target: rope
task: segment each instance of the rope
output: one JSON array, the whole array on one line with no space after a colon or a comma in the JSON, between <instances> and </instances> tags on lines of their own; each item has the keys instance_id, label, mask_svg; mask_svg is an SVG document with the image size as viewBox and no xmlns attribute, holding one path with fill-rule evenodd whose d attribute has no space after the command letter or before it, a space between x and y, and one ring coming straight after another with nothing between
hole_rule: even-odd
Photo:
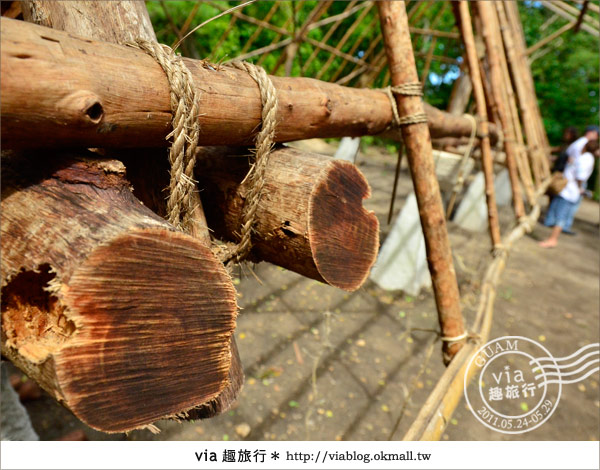
<instances>
[{"instance_id":1,"label":"rope","mask_svg":"<svg viewBox=\"0 0 600 470\"><path fill-rule=\"evenodd\" d=\"M423 123L427 123L427 118L426 114L422 112L402 117L400 116L394 94L397 94L405 96L422 96L423 94L420 82L412 82L396 86L390 86L380 89L382 91L388 96L391 106L395 125L399 127L412 124Z\"/></svg>"},{"instance_id":2,"label":"rope","mask_svg":"<svg viewBox=\"0 0 600 470\"><path fill-rule=\"evenodd\" d=\"M164 45L138 38L135 43L128 44L144 51L154 58L162 68L167 76L170 88L170 103L173 116L172 123L172 130L165 139L172 139L172 143L169 153L169 159L171 166L169 192L167 203L167 213L168 221L177 228L189 233L194 225L193 214L194 210L201 205L199 195L195 188L196 182L193 178L196 159L195 154L197 146L200 128L198 120L199 110L199 98L195 91L193 77L180 56L176 55L172 49Z\"/></svg>"},{"instance_id":3,"label":"rope","mask_svg":"<svg viewBox=\"0 0 600 470\"><path fill-rule=\"evenodd\" d=\"M262 127L256 138L255 160L241 184L248 183L249 187L242 213L242 223L239 243L223 251L220 256L223 263L228 263L235 259L238 262L244 259L250 251L252 243L251 239L256 214L262 194L269 155L274 144L275 129L277 124L276 113L278 104L276 90L271 80L263 68L250 63L237 61L229 64L240 70L246 71L257 83L261 94L262 110Z\"/></svg>"},{"instance_id":4,"label":"rope","mask_svg":"<svg viewBox=\"0 0 600 470\"><path fill-rule=\"evenodd\" d=\"M156 60L166 73L170 88L171 108L173 114L172 131L166 138L174 138L169 153L171 172L167 210L168 221L174 226L190 233L194 224L193 215L194 210L201 205L199 195L195 188L196 182L193 178L196 160L195 153L197 147L200 127L198 122L199 106L199 99L196 93L192 75L178 55L168 46L137 38L135 43L128 44L146 52ZM249 187L242 213L242 221L239 244L235 245L219 248L219 256L224 265L234 260L238 262L245 258L251 249L252 231L264 184L264 178L269 156L274 143L277 103L276 89L263 68L244 62L232 62L231 66L247 72L258 84L261 96L262 108L262 127L256 138L255 160L241 184L247 183Z\"/></svg>"}]
</instances>

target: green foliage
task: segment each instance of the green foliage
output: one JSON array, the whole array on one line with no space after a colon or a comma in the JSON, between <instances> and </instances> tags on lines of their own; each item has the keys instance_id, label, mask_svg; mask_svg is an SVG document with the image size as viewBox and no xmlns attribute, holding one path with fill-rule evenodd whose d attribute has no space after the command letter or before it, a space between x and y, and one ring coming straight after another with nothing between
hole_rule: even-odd
<instances>
[{"instance_id":1,"label":"green foliage","mask_svg":"<svg viewBox=\"0 0 600 470\"><path fill-rule=\"evenodd\" d=\"M531 63L532 72L539 104L550 141L554 144L560 144L564 127L575 126L582 132L587 125L598 125L599 83L599 49L598 40L583 30L577 33L569 32L563 34L562 45L559 40L553 43L560 45ZM520 12L523 23L527 45L531 46L562 26L566 21L558 20L544 31L539 31L542 24L552 16L551 12L538 6L537 2L519 2Z\"/></svg>"}]
</instances>

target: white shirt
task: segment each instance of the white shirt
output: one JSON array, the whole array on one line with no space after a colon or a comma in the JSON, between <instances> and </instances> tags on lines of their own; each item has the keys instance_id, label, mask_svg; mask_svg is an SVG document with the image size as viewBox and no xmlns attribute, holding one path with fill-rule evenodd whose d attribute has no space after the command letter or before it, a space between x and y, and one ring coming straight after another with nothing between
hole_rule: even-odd
<instances>
[{"instance_id":1,"label":"white shirt","mask_svg":"<svg viewBox=\"0 0 600 470\"><path fill-rule=\"evenodd\" d=\"M559 195L566 200L576 204L581 196L580 187L577 181L582 181L584 185L592 174L595 162L592 153L587 152L572 161L570 159L563 173L568 182L564 189L560 193Z\"/></svg>"},{"instance_id":2,"label":"white shirt","mask_svg":"<svg viewBox=\"0 0 600 470\"><path fill-rule=\"evenodd\" d=\"M573 161L580 156L585 146L588 142L588 137L583 136L571 143L567 149L566 152L570 159Z\"/></svg>"}]
</instances>

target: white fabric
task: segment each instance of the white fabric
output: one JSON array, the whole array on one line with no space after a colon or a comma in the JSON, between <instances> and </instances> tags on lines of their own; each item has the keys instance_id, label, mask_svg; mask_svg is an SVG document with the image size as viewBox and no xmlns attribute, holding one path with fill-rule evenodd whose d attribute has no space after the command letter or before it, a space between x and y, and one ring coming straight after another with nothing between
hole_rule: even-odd
<instances>
[{"instance_id":1,"label":"white fabric","mask_svg":"<svg viewBox=\"0 0 600 470\"><path fill-rule=\"evenodd\" d=\"M577 158L582 154L583 149L588 142L588 138L583 136L571 143L567 149L566 152L570 159L573 161Z\"/></svg>"},{"instance_id":2,"label":"white fabric","mask_svg":"<svg viewBox=\"0 0 600 470\"><path fill-rule=\"evenodd\" d=\"M345 160L354 163L360 147L360 137L353 138L349 137L343 137L340 142L338 149L337 149L333 158L338 159Z\"/></svg>"},{"instance_id":3,"label":"white fabric","mask_svg":"<svg viewBox=\"0 0 600 470\"><path fill-rule=\"evenodd\" d=\"M574 161L569 161L563 173L568 182L564 189L560 192L560 196L570 202L577 203L581 195L579 181L583 182L583 187L593 172L595 162L592 153L587 152L577 157L576 157Z\"/></svg>"},{"instance_id":4,"label":"white fabric","mask_svg":"<svg viewBox=\"0 0 600 470\"><path fill-rule=\"evenodd\" d=\"M425 243L422 231L415 193L411 192L406 201L390 232L384 242L370 276L373 281L380 287L387 290L401 290L410 295L417 295L421 288L431 286L431 279L427 265Z\"/></svg>"}]
</instances>

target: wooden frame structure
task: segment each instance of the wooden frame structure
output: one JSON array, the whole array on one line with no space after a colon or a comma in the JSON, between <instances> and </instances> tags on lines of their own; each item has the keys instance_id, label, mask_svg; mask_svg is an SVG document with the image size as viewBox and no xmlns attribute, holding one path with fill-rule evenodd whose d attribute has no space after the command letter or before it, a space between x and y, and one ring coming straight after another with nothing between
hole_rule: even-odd
<instances>
[{"instance_id":1,"label":"wooden frame structure","mask_svg":"<svg viewBox=\"0 0 600 470\"><path fill-rule=\"evenodd\" d=\"M527 49L516 3L453 2L452 9L444 2L377 2L352 0L340 6L330 0L318 4L298 23L299 5L283 21L278 13L285 6L275 1L264 18L256 18L244 11L234 11L226 29L216 41L217 50L240 21L254 27L237 59L264 63L268 53L278 58L269 69L275 89L281 91L283 105L291 114L295 106L313 107L315 123L324 112L321 127L313 136L328 137L377 134L387 130L399 137L394 125L399 125L417 198L437 307L445 361L451 363L406 439L438 438L457 402L458 377L479 343L467 340L469 331L477 333L479 342L484 342L489 332L495 285L511 244L531 227L539 214L538 199L549 183L548 142L534 90L528 58L568 31L583 31L599 37L597 5L584 1L580 9L562 1L541 3L566 23ZM430 133L436 129L445 138L461 119L424 106L419 93L397 91L408 85L426 89L432 65L437 62L450 66L467 63L476 105L477 129L485 177L492 259L476 324L466 330L461 313L459 294L445 222L445 213L435 172ZM159 417L210 416L227 408L235 398L243 379L235 344L230 335L236 312L229 304L222 315L229 321L220 350L219 374L199 404L186 396L185 404L175 403L171 408L133 417L115 427L100 419L86 407L79 413L100 430L119 431L147 425ZM2 15L53 26L75 36L54 32L43 39L50 42L71 41L83 51L81 57L71 56L75 68L85 69L86 42L75 35L121 44L140 36L155 40L145 7L129 13L139 20L136 27L118 29L118 22L104 24L104 30L85 23L87 13L52 7L40 14L45 2L25 2L3 7ZM217 68L201 61L186 61L196 78L203 77L225 104L228 92L239 87L249 104L242 130L230 139L230 127L199 144L248 144L254 128L263 121L259 111L264 104L251 79L242 72L228 71L228 81L207 79ZM65 104L64 110L49 100L47 109L54 109L60 122L84 129L73 141L88 148L108 141L89 136L103 132L110 134L114 129L97 128L106 113L117 112L118 105L97 108L95 100L112 101L105 96L77 95L79 101ZM516 228L502 240L499 227L493 185L493 152L502 149L511 180ZM109 142L116 147L132 147L121 143L132 137L125 132L135 127L138 137L150 129L147 145L158 146L168 132L170 113L149 109L142 125L129 115L119 124L126 134ZM3 350L75 410L81 396L75 392L71 403L59 389L61 368L49 372L30 365L31 358L5 342ZM121 51L148 73L147 83L159 83L161 73L152 59L114 44L89 45L116 55ZM203 4L195 2L180 28L167 2L159 2L169 28L179 42L190 31ZM3 132L8 142L27 148L27 139L17 131L22 119L10 102L3 107ZM279 120L279 143L312 136L294 129L294 116ZM65 147L69 130L61 137L51 128L40 133L34 147ZM349 168L336 168L337 172L354 175L356 186L355 203L358 208L369 189L365 182ZM313 74L315 79L334 83L308 82L290 75L310 73L315 57L326 55L325 65ZM199 222L195 236L197 244L211 243L201 206L196 208ZM86 169L78 166L71 171L88 182L92 175L106 184L95 162ZM316 260L296 271L325 281ZM396 99L391 103L381 91L355 89L393 85ZM199 116L216 129L230 115ZM313 48L306 62L298 64L298 49L305 43ZM18 83L2 81L3 98L18 92ZM37 31L3 20L9 33ZM184 54L200 59L194 45L184 40L181 47ZM157 109L169 101L166 87L156 92ZM438 8L430 25L420 23L427 8ZM221 266L216 266L223 292L231 293ZM332 103L342 108L345 118L330 119ZM271 36L270 44L252 49L254 44L266 32ZM456 23L436 30L451 9ZM437 51L460 51L463 44L466 57L443 55ZM364 214L371 242L376 224ZM222 13L228 9L222 2L205 2ZM366 118L357 124L352 110L360 108ZM314 175L322 169L317 157L304 156L314 162ZM335 45L329 43L336 30L345 32ZM22 60L32 57L10 50L11 58ZM303 101L292 91L294 86L311 98ZM369 32L381 22L380 33L368 40ZM323 92L327 102L316 107L310 99L320 100ZM492 129L502 144L493 148ZM140 199L151 201L156 194L141 194ZM118 6L106 4L105 17ZM463 127L453 137L467 137ZM420 78L417 72L417 58L422 61ZM323 32L320 39L310 35L315 30ZM206 258L218 265L206 247ZM238 201L227 203L241 211ZM302 155L286 155L291 159L301 160ZM341 96L352 96L350 106ZM377 106L369 108L369 101L377 101ZM94 78L84 76L87 86ZM365 264L372 265L372 252ZM126 82L123 88L136 88ZM235 230L227 231L235 239Z\"/></svg>"}]
</instances>

